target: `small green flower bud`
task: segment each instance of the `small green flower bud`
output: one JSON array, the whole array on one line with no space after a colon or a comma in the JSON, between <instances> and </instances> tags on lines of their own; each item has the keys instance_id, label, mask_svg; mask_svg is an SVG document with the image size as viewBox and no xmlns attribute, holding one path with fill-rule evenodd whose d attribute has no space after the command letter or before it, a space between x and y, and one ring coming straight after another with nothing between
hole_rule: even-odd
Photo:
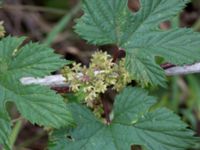
<instances>
[{"instance_id":1,"label":"small green flower bud","mask_svg":"<svg viewBox=\"0 0 200 150\"><path fill-rule=\"evenodd\" d=\"M105 52L101 51L97 52L92 55L91 62L88 68L85 66L81 66L81 64L73 63L71 68L67 66L62 70L62 74L66 77L66 81L70 83L70 87L73 92L77 92L81 89L85 94L85 99L86 105L92 108L93 108L93 103L95 102L94 100L98 99L100 94L102 94L106 92L108 87L113 87L113 89L119 91L123 89L127 84L131 82L131 77L125 67L125 59L120 60L118 63L113 63L112 58L110 55Z\"/></svg>"}]
</instances>

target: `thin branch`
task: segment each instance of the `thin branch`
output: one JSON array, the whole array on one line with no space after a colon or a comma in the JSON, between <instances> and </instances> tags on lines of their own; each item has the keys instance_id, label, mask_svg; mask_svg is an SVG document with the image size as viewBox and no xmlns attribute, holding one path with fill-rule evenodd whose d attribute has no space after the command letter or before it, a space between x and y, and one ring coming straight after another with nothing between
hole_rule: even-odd
<instances>
[{"instance_id":1,"label":"thin branch","mask_svg":"<svg viewBox=\"0 0 200 150\"><path fill-rule=\"evenodd\" d=\"M165 72L167 76L182 75L197 73L200 73L200 63L196 63L192 65L178 66L172 67L165 70Z\"/></svg>"},{"instance_id":2,"label":"thin branch","mask_svg":"<svg viewBox=\"0 0 200 150\"><path fill-rule=\"evenodd\" d=\"M66 11L64 10L57 9L53 8L43 7L38 6L26 5L11 5L5 4L1 7L0 7L1 9L8 10L16 11L17 10L29 11L33 11L46 12L54 14L58 14L62 15L66 14Z\"/></svg>"},{"instance_id":3,"label":"thin branch","mask_svg":"<svg viewBox=\"0 0 200 150\"><path fill-rule=\"evenodd\" d=\"M24 118L20 116L20 117L12 120L12 123L17 123L15 122L20 121L24 119Z\"/></svg>"},{"instance_id":4,"label":"thin branch","mask_svg":"<svg viewBox=\"0 0 200 150\"><path fill-rule=\"evenodd\" d=\"M50 76L47 76L43 78L26 77L25 77L20 80L23 85L27 85L34 84L42 85L52 87L68 87L69 85L70 84L66 82L65 78L61 75L54 75Z\"/></svg>"},{"instance_id":5,"label":"thin branch","mask_svg":"<svg viewBox=\"0 0 200 150\"><path fill-rule=\"evenodd\" d=\"M66 82L65 78L61 75L53 75L51 76L47 76L43 78L25 77L20 80L22 84L26 85L35 84L43 85L51 87L69 87L69 83ZM166 69L165 68L165 72L167 76L182 75L190 74L195 73L200 73L200 63L195 63L197 64L181 66L177 66ZM95 72L95 74L99 74L103 72L101 71L97 72ZM76 75L79 77L81 77L81 74Z\"/></svg>"}]
</instances>

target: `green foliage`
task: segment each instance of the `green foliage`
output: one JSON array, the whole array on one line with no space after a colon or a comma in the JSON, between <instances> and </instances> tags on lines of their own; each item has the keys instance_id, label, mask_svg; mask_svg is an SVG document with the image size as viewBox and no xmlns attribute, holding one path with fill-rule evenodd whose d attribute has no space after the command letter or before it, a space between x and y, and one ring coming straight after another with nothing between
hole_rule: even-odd
<instances>
[{"instance_id":1,"label":"green foliage","mask_svg":"<svg viewBox=\"0 0 200 150\"><path fill-rule=\"evenodd\" d=\"M189 0L140 0L140 5L141 7L139 11L134 13L129 10L127 6L128 0L83 0L83 6L84 14L82 18L78 20L76 27L76 32L82 37L91 43L99 45L108 44L114 44L126 50L126 67L131 74L132 78L140 82L144 86L149 84L154 85L160 85L164 86L165 75L159 66L155 63L154 56L160 56L166 59L165 60L177 65L190 64L200 59L200 35L189 29L178 29L161 30L158 25L164 21L169 20L179 13Z\"/></svg>"},{"instance_id":2,"label":"green foliage","mask_svg":"<svg viewBox=\"0 0 200 150\"><path fill-rule=\"evenodd\" d=\"M70 112L66 109L65 104L62 97L49 89L49 88L36 85L31 85L27 86L21 85L19 80L23 77L30 76L37 77L41 77L49 74L62 66L67 63L65 60L59 58L59 56L53 53L53 50L43 45L35 43L29 43L24 46L20 46L24 40L24 38L6 37L0 41L0 143L7 145L8 139L10 132L11 123L8 114L6 110L6 102L14 102L22 116L34 124L43 125L50 127L58 128L64 126L69 125L72 121Z\"/></svg>"},{"instance_id":3,"label":"green foliage","mask_svg":"<svg viewBox=\"0 0 200 150\"><path fill-rule=\"evenodd\" d=\"M10 131L11 133L11 127L10 129L11 124L8 116L6 113L7 112L0 112L0 143L3 144L7 149L9 146L8 142ZM1 109L2 111L2 108Z\"/></svg>"},{"instance_id":4,"label":"green foliage","mask_svg":"<svg viewBox=\"0 0 200 150\"><path fill-rule=\"evenodd\" d=\"M179 117L167 109L162 108L154 111L150 111L151 106L155 104L155 98L148 95L146 91L140 88L136 88L128 87L122 93L117 96L115 100L113 113L114 117L111 124L104 124L95 118L93 114L87 109L77 104L72 104L68 107L72 112L74 117L77 124L76 128L71 130L67 129L62 129L61 133L54 137L55 142L50 144L50 149L53 150L67 149L74 150L80 149L85 150L103 150L101 149L110 150L128 150L133 144L145 146L148 150L170 149L171 150L183 150L192 146L194 146L194 142L198 140L193 137L193 132L187 129L186 130L187 125L181 121ZM67 139L63 138L67 136Z\"/></svg>"},{"instance_id":5,"label":"green foliage","mask_svg":"<svg viewBox=\"0 0 200 150\"><path fill-rule=\"evenodd\" d=\"M190 64L200 60L200 34L188 29L175 28L166 30L159 29L159 26L161 22L174 18L186 4L189 0L140 0L141 9L137 12L131 12L127 6L128 0L83 0L83 5L84 15L79 19L75 28L77 33L89 42L96 45L113 44L120 48L125 49L126 53L126 58L114 63L112 57L106 53L98 52L93 55L89 67L74 63L71 68L67 66L63 69L63 73L70 85L69 88L75 94L65 94L66 101L70 103L67 107L62 96L57 94L48 88L37 85L22 85L19 80L23 77L44 77L59 68L68 63L52 52L53 50L44 45L36 43L29 43L22 47L24 38L7 37L0 40L0 144L3 144L5 149L11 149L17 135L10 136L12 124L6 105L9 102L14 103L21 114L24 118L34 124L57 129L53 133L49 146L50 150L61 150L65 149L74 150L126 150L130 149L132 145L140 145L149 150L183 150L193 147L200 139L193 136L194 134L178 116L169 110L164 108L155 109L155 98L148 95L146 91L142 89L134 87L125 87L134 79L143 86L152 85L158 85L165 86L165 72L155 61L155 57L158 56L165 60L177 65ZM113 111L109 114L109 105L103 95L111 87L118 92L122 91L115 99L113 107ZM57 25L47 39L46 44L50 44L57 33L63 29L66 22L68 22L71 14L65 16L58 26ZM83 102L83 98L90 109L78 104ZM4 36L4 31L0 22L0 36ZM72 122L72 115L76 123L76 127L69 126ZM74 14L78 10L79 6L71 12ZM14 134L18 134L13 130ZM102 101L99 100L103 97Z\"/></svg>"}]
</instances>

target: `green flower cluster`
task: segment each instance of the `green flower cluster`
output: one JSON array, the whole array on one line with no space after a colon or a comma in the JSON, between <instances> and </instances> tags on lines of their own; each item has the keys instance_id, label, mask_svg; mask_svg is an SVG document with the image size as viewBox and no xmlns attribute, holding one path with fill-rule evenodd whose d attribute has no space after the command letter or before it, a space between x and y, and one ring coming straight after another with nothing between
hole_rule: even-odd
<instances>
[{"instance_id":1,"label":"green flower cluster","mask_svg":"<svg viewBox=\"0 0 200 150\"><path fill-rule=\"evenodd\" d=\"M105 93L108 88L108 87L112 87L114 90L119 91L123 89L127 84L131 82L131 77L128 72L125 68L125 59L121 59L118 63L114 63L112 57L108 53L100 51L93 53L89 67L83 66L80 65L82 64L73 63L71 68L67 66L62 70L62 74L66 77L66 81L70 83L70 89L74 92L78 92L83 91L85 94L85 100L87 104L89 107L93 107L93 101L98 98L99 98L100 94Z\"/></svg>"},{"instance_id":2,"label":"green flower cluster","mask_svg":"<svg viewBox=\"0 0 200 150\"><path fill-rule=\"evenodd\" d=\"M0 21L0 38L4 37L5 35L5 30L3 25L3 21Z\"/></svg>"}]
</instances>

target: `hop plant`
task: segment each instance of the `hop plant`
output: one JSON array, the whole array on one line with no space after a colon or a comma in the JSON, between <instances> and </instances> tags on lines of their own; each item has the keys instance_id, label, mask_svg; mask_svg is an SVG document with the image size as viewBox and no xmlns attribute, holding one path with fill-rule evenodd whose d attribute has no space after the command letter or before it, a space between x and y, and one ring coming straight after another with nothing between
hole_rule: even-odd
<instances>
[{"instance_id":1,"label":"hop plant","mask_svg":"<svg viewBox=\"0 0 200 150\"><path fill-rule=\"evenodd\" d=\"M80 90L84 92L85 94L85 100L86 104L90 107L93 107L94 105L93 101L98 98L99 98L100 94L104 93L107 91L108 87L112 87L113 89L117 91L121 91L127 84L131 82L131 77L125 68L125 60L123 59L118 62L119 63L114 63L112 57L106 52L98 51L100 52L96 52L92 55L91 62L88 68L85 66L81 66L81 64L73 63L71 69L68 65L63 69L62 74L66 77L66 81L70 83L70 89L74 92L79 92Z\"/></svg>"}]
</instances>

